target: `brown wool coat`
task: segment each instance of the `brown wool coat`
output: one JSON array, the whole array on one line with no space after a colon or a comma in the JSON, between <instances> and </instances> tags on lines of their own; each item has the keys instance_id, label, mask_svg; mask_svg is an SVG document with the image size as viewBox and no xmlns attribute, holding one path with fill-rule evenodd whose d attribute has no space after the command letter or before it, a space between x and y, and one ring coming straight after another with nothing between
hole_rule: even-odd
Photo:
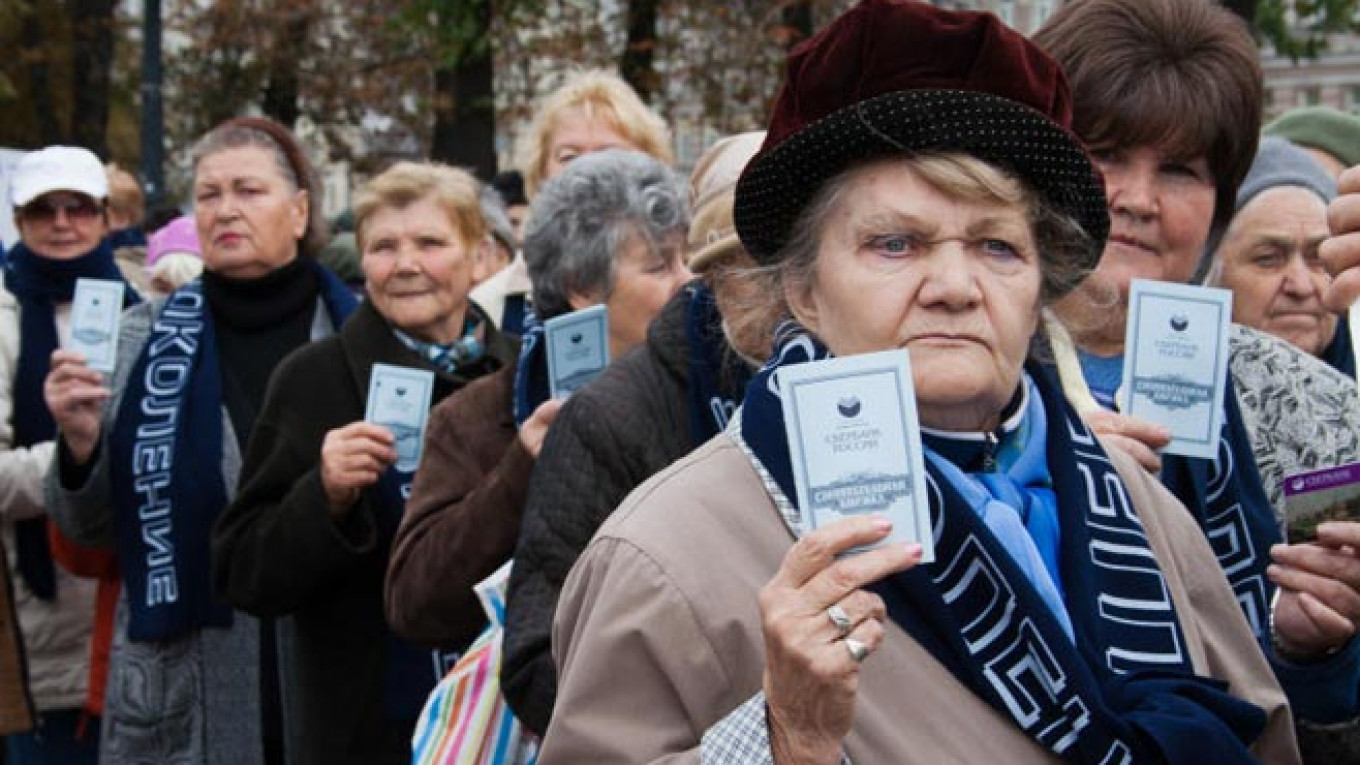
<instances>
[{"instance_id":1,"label":"brown wool coat","mask_svg":"<svg viewBox=\"0 0 1360 765\"><path fill-rule=\"evenodd\" d=\"M461 649L474 639L487 622L472 587L510 559L519 536L523 506L534 461L518 439L512 411L515 364L471 384L432 409L421 463L406 510L395 537L385 583L386 618L397 633L413 641L447 649Z\"/></svg>"},{"instance_id":2,"label":"brown wool coat","mask_svg":"<svg viewBox=\"0 0 1360 765\"><path fill-rule=\"evenodd\" d=\"M727 436L720 436L637 489L602 527L566 581L554 629L554 651L560 674L557 705L540 760L543 765L574 763L699 763L699 740L706 730L760 690L765 657L756 594L774 574L794 540L747 458ZM888 623L886 641L867 661L861 674L854 726L843 749L856 765L964 763L1048 764L1058 761L965 686L899 627ZM1289 709L1202 534L1181 505L1127 456L1107 449L1144 524L1174 600L1196 671L1228 682L1232 693L1265 709L1269 723L1253 749L1265 763L1298 763Z\"/></svg>"}]
</instances>

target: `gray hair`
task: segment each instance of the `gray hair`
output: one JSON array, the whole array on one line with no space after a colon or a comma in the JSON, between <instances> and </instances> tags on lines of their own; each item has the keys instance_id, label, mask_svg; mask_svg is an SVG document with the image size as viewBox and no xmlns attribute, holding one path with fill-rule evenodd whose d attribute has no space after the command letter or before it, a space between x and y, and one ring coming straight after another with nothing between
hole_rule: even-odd
<instances>
[{"instance_id":1,"label":"gray hair","mask_svg":"<svg viewBox=\"0 0 1360 765\"><path fill-rule=\"evenodd\" d=\"M290 130L266 118L252 117L238 117L227 120L211 130L196 142L191 151L191 161L196 172L200 162L206 157L231 149L254 147L265 151L271 158L280 176L289 186L291 191L304 190L308 192L308 227L299 243L299 254L313 256L321 250L329 240L328 228L322 213L322 190L307 154Z\"/></svg>"},{"instance_id":2,"label":"gray hair","mask_svg":"<svg viewBox=\"0 0 1360 765\"><path fill-rule=\"evenodd\" d=\"M616 259L629 236L638 236L655 248L672 235L685 236L689 223L685 185L673 171L648 155L630 151L613 150L588 154L576 159L539 191L529 213L523 251L533 288L533 305L538 317L545 319L571 311L570 294L608 297L614 288Z\"/></svg>"}]
</instances>

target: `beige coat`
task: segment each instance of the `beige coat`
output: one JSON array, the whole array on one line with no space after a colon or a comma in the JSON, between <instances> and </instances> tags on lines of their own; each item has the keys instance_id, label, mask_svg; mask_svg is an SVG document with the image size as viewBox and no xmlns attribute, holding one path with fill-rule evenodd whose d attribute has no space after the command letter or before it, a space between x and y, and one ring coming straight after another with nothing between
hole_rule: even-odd
<instances>
[{"instance_id":1,"label":"beige coat","mask_svg":"<svg viewBox=\"0 0 1360 765\"><path fill-rule=\"evenodd\" d=\"M760 690L764 658L756 594L778 568L793 539L745 454L726 436L720 436L635 490L599 531L569 576L558 609L553 642L560 675L556 712L545 739L541 763L699 763L699 740L705 731ZM881 763L1052 763L1058 760L961 683L899 627L889 623L885 644L864 664L853 731L845 741L845 752L858 765ZM1202 534L1181 506L1129 458L1110 450L1164 571L1197 672L1227 681L1233 693L1262 707L1268 714L1267 726L1254 751L1267 763L1298 763L1289 709Z\"/></svg>"},{"instance_id":2,"label":"beige coat","mask_svg":"<svg viewBox=\"0 0 1360 765\"><path fill-rule=\"evenodd\" d=\"M19 352L19 307L14 297L0 285L0 530L13 589L14 608L24 637L30 689L34 703L40 711L81 708L86 699L95 598L97 581L77 578L56 564L57 600L49 604L35 597L15 573L16 555L13 522L45 514L43 478L53 457L54 442L49 441L26 448L13 446L13 387ZM70 304L58 305L55 312L59 339L63 344L69 340Z\"/></svg>"}]
</instances>

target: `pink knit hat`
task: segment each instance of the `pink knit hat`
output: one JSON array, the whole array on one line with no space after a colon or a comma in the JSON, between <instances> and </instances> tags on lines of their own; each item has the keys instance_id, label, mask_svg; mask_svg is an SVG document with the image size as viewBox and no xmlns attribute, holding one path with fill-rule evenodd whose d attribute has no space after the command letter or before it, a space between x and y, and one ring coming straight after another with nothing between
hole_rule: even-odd
<instances>
[{"instance_id":1,"label":"pink knit hat","mask_svg":"<svg viewBox=\"0 0 1360 765\"><path fill-rule=\"evenodd\" d=\"M149 238L146 261L146 267L150 268L164 255L172 253L185 253L201 257L201 250L194 220L186 215L175 219L157 231Z\"/></svg>"}]
</instances>

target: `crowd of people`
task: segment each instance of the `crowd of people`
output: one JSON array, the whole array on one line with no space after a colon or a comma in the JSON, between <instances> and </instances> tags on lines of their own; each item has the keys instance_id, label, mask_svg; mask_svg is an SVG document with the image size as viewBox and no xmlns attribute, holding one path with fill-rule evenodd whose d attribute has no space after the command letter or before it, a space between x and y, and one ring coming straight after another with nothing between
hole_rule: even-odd
<instances>
[{"instance_id":1,"label":"crowd of people","mask_svg":"<svg viewBox=\"0 0 1360 765\"><path fill-rule=\"evenodd\" d=\"M948 10L914 0L862 0L792 52L766 130L716 140L685 179L674 167L669 128L620 77L576 71L539 106L514 171L487 180L435 162L397 162L367 181L332 237L309 156L289 128L259 116L227 119L194 145L191 211L144 215L135 178L80 147L50 146L23 155L10 182L19 241L1 256L0 321L0 730L4 764L408 763L426 698L489 624L475 587L510 565L497 686L542 763L1342 763L1360 759L1360 520L1322 523L1311 540L1285 543L1286 478L1360 461L1360 410L1349 308L1360 288L1360 116L1303 108L1264 125L1260 55L1244 22L1212 0L1071 0L1028 39L988 13ZM891 542L888 518L868 513L817 528L799 501L780 372L804 363L895 350L909 354L933 547ZM1121 410L1132 280L1222 287L1233 294L1221 432L1211 458L1165 453L1169 430ZM609 366L569 398L553 397L546 323L602 305ZM81 278L121 284L124 304L109 368L71 348L73 298ZM372 418L374 385L393 367L430 380L422 442Z\"/></svg>"}]
</instances>

